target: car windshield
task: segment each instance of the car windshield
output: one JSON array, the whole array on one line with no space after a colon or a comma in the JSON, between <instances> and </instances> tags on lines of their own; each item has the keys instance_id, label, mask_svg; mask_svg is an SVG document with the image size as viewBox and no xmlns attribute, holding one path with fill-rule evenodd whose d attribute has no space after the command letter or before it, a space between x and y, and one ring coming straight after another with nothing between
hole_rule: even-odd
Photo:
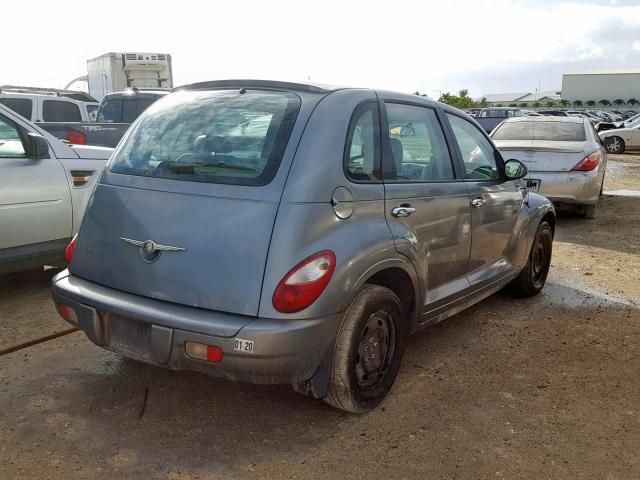
<instances>
[{"instance_id":1,"label":"car windshield","mask_svg":"<svg viewBox=\"0 0 640 480\"><path fill-rule=\"evenodd\" d=\"M540 122L522 121L520 122L505 122L493 133L492 138L495 140L538 140L561 141L586 141L584 125L582 123L566 122Z\"/></svg>"},{"instance_id":2,"label":"car windshield","mask_svg":"<svg viewBox=\"0 0 640 480\"><path fill-rule=\"evenodd\" d=\"M116 173L201 182L247 185L263 185L271 181L278 167L286 146L300 106L300 98L293 93L242 89L238 90L188 91L174 93L155 103L145 112L111 162L110 170Z\"/></svg>"}]
</instances>

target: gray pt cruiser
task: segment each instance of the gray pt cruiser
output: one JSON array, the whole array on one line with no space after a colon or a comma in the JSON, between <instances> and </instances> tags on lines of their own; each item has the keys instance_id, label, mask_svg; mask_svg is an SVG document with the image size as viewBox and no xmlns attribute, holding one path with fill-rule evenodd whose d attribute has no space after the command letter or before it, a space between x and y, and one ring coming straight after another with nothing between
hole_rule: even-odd
<instances>
[{"instance_id":1,"label":"gray pt cruiser","mask_svg":"<svg viewBox=\"0 0 640 480\"><path fill-rule=\"evenodd\" d=\"M205 82L182 87L152 105L132 127L111 158L92 195L78 235L67 248L68 269L53 278L53 297L61 317L82 329L94 344L138 360L173 369L190 369L233 380L267 384L291 383L295 390L351 412L363 412L376 406L389 391L398 373L407 335L429 324L443 320L509 285L517 295L534 295L544 287L550 263L556 212L548 200L528 191L522 180L527 168L517 160L505 161L478 123L460 111L413 95L354 88L332 88L281 82L240 80Z\"/></svg>"}]
</instances>

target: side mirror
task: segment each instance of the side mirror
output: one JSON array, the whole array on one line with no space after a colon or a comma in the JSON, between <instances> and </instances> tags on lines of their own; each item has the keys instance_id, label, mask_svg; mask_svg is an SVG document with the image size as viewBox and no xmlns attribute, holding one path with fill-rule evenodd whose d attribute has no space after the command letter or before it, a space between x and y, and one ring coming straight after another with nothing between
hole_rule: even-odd
<instances>
[{"instance_id":1,"label":"side mirror","mask_svg":"<svg viewBox=\"0 0 640 480\"><path fill-rule=\"evenodd\" d=\"M528 171L527 167L520 161L516 159L511 159L506 161L504 165L505 174L508 179L513 180L521 179L527 175Z\"/></svg>"},{"instance_id":2,"label":"side mirror","mask_svg":"<svg viewBox=\"0 0 640 480\"><path fill-rule=\"evenodd\" d=\"M26 136L27 142L27 153L29 158L36 159L42 159L49 158L49 147L48 143L45 138L41 135L33 132L28 132Z\"/></svg>"}]
</instances>

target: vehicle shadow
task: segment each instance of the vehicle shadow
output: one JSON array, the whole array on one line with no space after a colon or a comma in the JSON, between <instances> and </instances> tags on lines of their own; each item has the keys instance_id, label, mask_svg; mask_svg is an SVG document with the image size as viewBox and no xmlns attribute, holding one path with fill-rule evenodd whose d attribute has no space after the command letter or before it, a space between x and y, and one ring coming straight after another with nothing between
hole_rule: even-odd
<instances>
[{"instance_id":1,"label":"vehicle shadow","mask_svg":"<svg viewBox=\"0 0 640 480\"><path fill-rule=\"evenodd\" d=\"M605 195L599 200L596 219L590 220L584 219L577 212L559 210L557 217L556 241L599 248L627 253L640 253L640 204L640 197L630 197Z\"/></svg>"}]
</instances>

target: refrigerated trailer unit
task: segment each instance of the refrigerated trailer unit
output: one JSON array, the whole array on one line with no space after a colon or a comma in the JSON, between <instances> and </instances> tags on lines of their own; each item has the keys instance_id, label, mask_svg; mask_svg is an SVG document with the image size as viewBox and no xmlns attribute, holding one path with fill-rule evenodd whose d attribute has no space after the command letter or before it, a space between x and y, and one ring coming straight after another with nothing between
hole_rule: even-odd
<instances>
[{"instance_id":1,"label":"refrigerated trailer unit","mask_svg":"<svg viewBox=\"0 0 640 480\"><path fill-rule=\"evenodd\" d=\"M162 53L136 53L132 52L122 53L110 52L87 61L88 82L89 94L100 101L108 93L122 91L128 87L147 88L173 88L171 55Z\"/></svg>"}]
</instances>

